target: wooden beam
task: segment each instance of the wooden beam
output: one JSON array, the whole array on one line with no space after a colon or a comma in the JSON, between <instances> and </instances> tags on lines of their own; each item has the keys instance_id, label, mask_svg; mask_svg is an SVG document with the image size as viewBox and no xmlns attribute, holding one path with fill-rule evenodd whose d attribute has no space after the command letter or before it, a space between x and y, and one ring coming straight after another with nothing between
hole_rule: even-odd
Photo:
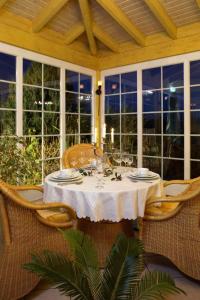
<instances>
[{"instance_id":1,"label":"wooden beam","mask_svg":"<svg viewBox=\"0 0 200 300\"><path fill-rule=\"evenodd\" d=\"M196 2L199 8L200 8L200 0L196 0Z\"/></svg>"},{"instance_id":2,"label":"wooden beam","mask_svg":"<svg viewBox=\"0 0 200 300\"><path fill-rule=\"evenodd\" d=\"M177 37L177 30L176 26L169 15L168 15L166 10L159 0L144 0L146 4L149 8L156 18L161 24L168 34L172 39L176 39Z\"/></svg>"},{"instance_id":3,"label":"wooden beam","mask_svg":"<svg viewBox=\"0 0 200 300\"><path fill-rule=\"evenodd\" d=\"M104 31L96 24L93 24L93 32L96 38L101 41L104 45L110 49L115 52L119 52L119 44L115 41Z\"/></svg>"},{"instance_id":4,"label":"wooden beam","mask_svg":"<svg viewBox=\"0 0 200 300\"><path fill-rule=\"evenodd\" d=\"M88 0L79 0L79 4L83 20L87 36L91 53L96 56L97 50L96 44L92 29L92 23L91 14L89 6Z\"/></svg>"},{"instance_id":5,"label":"wooden beam","mask_svg":"<svg viewBox=\"0 0 200 300\"><path fill-rule=\"evenodd\" d=\"M42 10L38 16L33 20L32 27L33 32L35 33L39 32L42 28L46 26L48 23L61 9L69 0L51 0L47 6L43 9Z\"/></svg>"},{"instance_id":6,"label":"wooden beam","mask_svg":"<svg viewBox=\"0 0 200 300\"><path fill-rule=\"evenodd\" d=\"M65 34L64 43L68 45L70 44L80 36L85 30L85 29L82 23L78 24L71 28L70 31Z\"/></svg>"},{"instance_id":7,"label":"wooden beam","mask_svg":"<svg viewBox=\"0 0 200 300\"><path fill-rule=\"evenodd\" d=\"M117 6L113 0L96 0L111 16L130 36L134 38L134 39L139 45L144 46L145 46L145 35L133 24L120 7Z\"/></svg>"},{"instance_id":8,"label":"wooden beam","mask_svg":"<svg viewBox=\"0 0 200 300\"><path fill-rule=\"evenodd\" d=\"M0 8L4 6L4 4L8 1L6 0L0 0Z\"/></svg>"}]
</instances>

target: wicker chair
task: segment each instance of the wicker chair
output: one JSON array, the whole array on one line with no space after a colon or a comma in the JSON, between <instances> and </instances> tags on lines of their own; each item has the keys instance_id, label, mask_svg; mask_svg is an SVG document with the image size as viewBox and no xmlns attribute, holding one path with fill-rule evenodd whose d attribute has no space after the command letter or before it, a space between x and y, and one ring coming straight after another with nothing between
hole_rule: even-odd
<instances>
[{"instance_id":1,"label":"wicker chair","mask_svg":"<svg viewBox=\"0 0 200 300\"><path fill-rule=\"evenodd\" d=\"M95 159L94 146L90 144L86 144L82 143L84 144L77 144L71 147L64 151L62 159L63 167L65 168L69 168L74 167L79 168L91 163L91 159ZM98 156L102 156L103 154L102 150L101 149L97 147L96 150L96 155ZM81 160L82 158L82 162Z\"/></svg>"},{"instance_id":2,"label":"wicker chair","mask_svg":"<svg viewBox=\"0 0 200 300\"><path fill-rule=\"evenodd\" d=\"M145 213L141 235L144 242L145 249L147 252L156 253L167 257L183 272L192 278L200 280L200 177L190 180L177 180L165 182L164 185L167 188L172 185L186 185L186 189L182 192L175 196L168 196L153 198L148 200Z\"/></svg>"},{"instance_id":3,"label":"wicker chair","mask_svg":"<svg viewBox=\"0 0 200 300\"><path fill-rule=\"evenodd\" d=\"M0 181L0 213L1 229L3 237L3 243L0 252L0 299L4 300L19 299L31 291L39 282L39 278L35 275L23 269L22 265L31 260L30 252L39 252L44 249L54 250L63 253L67 253L67 248L66 243L63 239L62 235L57 231L57 227L67 228L73 226L74 220L77 218L75 212L69 207L60 203L45 204L41 202L36 203L30 202L20 195L20 192L26 190L37 190L42 192L42 188L35 186L18 187L9 185L2 181Z\"/></svg>"}]
</instances>

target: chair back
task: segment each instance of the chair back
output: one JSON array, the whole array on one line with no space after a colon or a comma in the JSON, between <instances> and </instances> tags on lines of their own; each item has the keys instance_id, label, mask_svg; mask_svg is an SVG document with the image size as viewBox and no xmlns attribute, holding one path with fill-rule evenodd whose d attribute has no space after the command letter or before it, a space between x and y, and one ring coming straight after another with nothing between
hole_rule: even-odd
<instances>
[{"instance_id":1,"label":"chair back","mask_svg":"<svg viewBox=\"0 0 200 300\"><path fill-rule=\"evenodd\" d=\"M64 151L62 159L62 163L64 168L79 168L84 166L90 164L92 159L95 159L96 155L100 157L104 154L103 153L102 150L98 147L96 147L96 151L92 144L87 144L81 143L83 144L77 144L69 148Z\"/></svg>"}]
</instances>

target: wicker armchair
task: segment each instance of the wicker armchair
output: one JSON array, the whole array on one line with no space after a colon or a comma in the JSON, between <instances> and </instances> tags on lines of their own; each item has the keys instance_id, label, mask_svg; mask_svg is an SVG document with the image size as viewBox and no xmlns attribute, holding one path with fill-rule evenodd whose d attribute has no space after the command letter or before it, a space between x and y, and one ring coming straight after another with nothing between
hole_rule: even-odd
<instances>
[{"instance_id":1,"label":"wicker armchair","mask_svg":"<svg viewBox=\"0 0 200 300\"><path fill-rule=\"evenodd\" d=\"M35 203L30 202L20 195L20 192L26 190L37 190L42 192L42 188L35 186L18 187L9 185L2 181L0 181L0 213L1 229L3 237L3 242L1 246L0 253L0 299L5 300L13 300L21 298L32 290L39 283L39 278L35 275L24 270L22 266L25 263L31 261L30 253L34 252L38 252L44 249L54 250L60 252L67 253L66 243L63 239L62 235L57 231L57 227L67 228L73 226L73 223L76 218L76 215L72 208L69 207L60 203L45 204L41 202Z\"/></svg>"},{"instance_id":2,"label":"wicker armchair","mask_svg":"<svg viewBox=\"0 0 200 300\"><path fill-rule=\"evenodd\" d=\"M166 188L172 185L186 185L186 189L182 192L175 196L167 196L149 199L147 203L141 236L144 242L145 250L148 252L156 253L167 257L183 272L192 278L200 280L200 177L190 180L177 180L165 182L164 185Z\"/></svg>"},{"instance_id":3,"label":"wicker armchair","mask_svg":"<svg viewBox=\"0 0 200 300\"><path fill-rule=\"evenodd\" d=\"M63 167L65 168L69 168L74 167L79 168L91 163L91 159L95 158L94 150L94 146L90 144L86 144L82 143L84 144L77 144L71 147L64 151L62 159ZM100 148L96 147L96 155L98 156L102 156L103 154L102 150ZM82 162L81 160L82 157Z\"/></svg>"}]
</instances>

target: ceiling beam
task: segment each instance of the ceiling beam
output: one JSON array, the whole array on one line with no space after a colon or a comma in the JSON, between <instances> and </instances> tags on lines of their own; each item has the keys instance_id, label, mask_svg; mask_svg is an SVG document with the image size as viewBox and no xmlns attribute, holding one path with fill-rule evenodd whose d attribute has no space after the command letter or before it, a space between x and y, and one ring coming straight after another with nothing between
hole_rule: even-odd
<instances>
[{"instance_id":1,"label":"ceiling beam","mask_svg":"<svg viewBox=\"0 0 200 300\"><path fill-rule=\"evenodd\" d=\"M61 9L69 0L51 0L47 6L43 9L42 10L37 17L33 20L32 27L32 31L35 33L39 32L42 28L46 26L50 21Z\"/></svg>"},{"instance_id":2,"label":"ceiling beam","mask_svg":"<svg viewBox=\"0 0 200 300\"><path fill-rule=\"evenodd\" d=\"M159 0L144 0L146 4L149 8L156 18L160 23L168 34L172 39L176 39L177 37L177 28L175 24L170 17L167 12L163 5L161 4Z\"/></svg>"},{"instance_id":3,"label":"ceiling beam","mask_svg":"<svg viewBox=\"0 0 200 300\"><path fill-rule=\"evenodd\" d=\"M0 8L4 6L4 4L8 1L6 0L0 0Z\"/></svg>"},{"instance_id":4,"label":"ceiling beam","mask_svg":"<svg viewBox=\"0 0 200 300\"><path fill-rule=\"evenodd\" d=\"M65 34L64 43L68 45L70 44L80 36L85 30L85 29L82 23L78 24L73 27Z\"/></svg>"},{"instance_id":5,"label":"ceiling beam","mask_svg":"<svg viewBox=\"0 0 200 300\"><path fill-rule=\"evenodd\" d=\"M110 15L128 34L141 46L145 46L145 35L138 29L136 25L133 24L120 7L116 5L114 1L112 0L96 0L100 6L101 5Z\"/></svg>"},{"instance_id":6,"label":"ceiling beam","mask_svg":"<svg viewBox=\"0 0 200 300\"><path fill-rule=\"evenodd\" d=\"M91 53L96 56L97 50L96 44L92 29L92 24L91 13L89 5L88 0L79 0L79 4L83 20L83 21L85 28Z\"/></svg>"},{"instance_id":7,"label":"ceiling beam","mask_svg":"<svg viewBox=\"0 0 200 300\"><path fill-rule=\"evenodd\" d=\"M196 0L196 2L199 8L200 8L200 0Z\"/></svg>"},{"instance_id":8,"label":"ceiling beam","mask_svg":"<svg viewBox=\"0 0 200 300\"><path fill-rule=\"evenodd\" d=\"M119 52L119 44L111 38L111 36L109 35L96 24L93 24L93 32L96 38L103 43L103 44L114 52Z\"/></svg>"}]
</instances>

